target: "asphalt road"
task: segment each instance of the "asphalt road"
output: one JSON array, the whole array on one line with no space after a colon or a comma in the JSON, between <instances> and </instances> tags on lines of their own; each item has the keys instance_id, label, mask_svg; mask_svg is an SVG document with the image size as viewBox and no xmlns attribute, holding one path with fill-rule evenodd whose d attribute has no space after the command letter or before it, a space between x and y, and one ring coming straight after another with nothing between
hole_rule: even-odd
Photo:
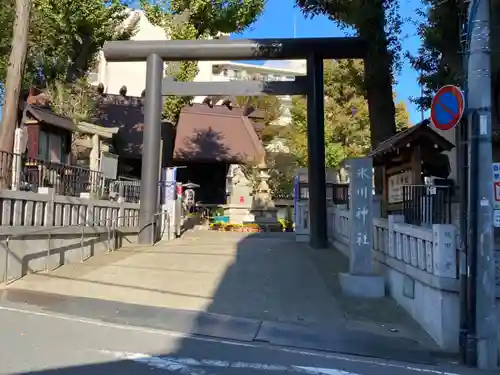
<instances>
[{"instance_id":1,"label":"asphalt road","mask_svg":"<svg viewBox=\"0 0 500 375\"><path fill-rule=\"evenodd\" d=\"M455 368L433 367L310 351L304 351L255 343L246 343L190 336L171 332L117 324L31 309L21 305L2 305L0 309L0 374L82 374L89 375L129 374L174 373L188 375L262 375L274 373L324 375L390 375L431 374L438 375L467 374L475 372Z\"/></svg>"}]
</instances>

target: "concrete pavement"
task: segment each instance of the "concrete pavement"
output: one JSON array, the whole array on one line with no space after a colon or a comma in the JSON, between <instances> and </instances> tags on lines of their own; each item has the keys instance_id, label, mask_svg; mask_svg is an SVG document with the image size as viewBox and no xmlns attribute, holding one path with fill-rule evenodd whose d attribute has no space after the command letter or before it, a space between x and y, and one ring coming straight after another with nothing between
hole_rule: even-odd
<instances>
[{"instance_id":1,"label":"concrete pavement","mask_svg":"<svg viewBox=\"0 0 500 375\"><path fill-rule=\"evenodd\" d=\"M318 252L296 242L292 234L262 234L192 231L186 233L180 240L155 246L121 249L113 253L99 255L83 263L68 264L52 272L29 275L3 289L1 306L6 307L13 303L47 312L94 320L109 324L122 324L249 343L264 342L278 346L352 354L433 364L436 347L430 338L390 299L371 301L343 296L337 284L337 273L346 271L347 261L334 249Z\"/></svg>"},{"instance_id":2,"label":"concrete pavement","mask_svg":"<svg viewBox=\"0 0 500 375\"><path fill-rule=\"evenodd\" d=\"M92 298L151 306L203 311L235 316L292 323L317 324L337 324L342 318L342 313L319 274L303 254L304 245L295 243L294 238L286 235L273 235L251 236L247 233L240 233L205 231L189 231L180 239L173 242L161 243L153 247L142 247L121 249L113 253L98 255L83 263L68 264L50 273L31 274L12 284L11 288L45 292L70 296Z\"/></svg>"},{"instance_id":3,"label":"concrete pavement","mask_svg":"<svg viewBox=\"0 0 500 375\"><path fill-rule=\"evenodd\" d=\"M352 354L418 363L434 364L441 357L435 356L416 342L407 338L383 337L368 332L338 327L334 329L261 320L230 316L206 312L129 304L119 302L79 297L71 297L37 292L9 289L1 293L1 308L7 309L14 304L22 309L28 308L43 314L63 314L77 318L91 319L107 324L121 324L146 328L163 330L196 336L226 339L249 343L262 342L278 346Z\"/></svg>"},{"instance_id":4,"label":"concrete pavement","mask_svg":"<svg viewBox=\"0 0 500 375\"><path fill-rule=\"evenodd\" d=\"M0 308L0 374L25 374L70 375L149 374L154 370L161 374L178 373L186 375L264 375L270 373L323 375L434 375L475 374L476 372L445 366L411 365L392 361L372 360L367 358L337 355L257 344L188 336L164 331L111 323L43 311L18 304L5 303Z\"/></svg>"}]
</instances>

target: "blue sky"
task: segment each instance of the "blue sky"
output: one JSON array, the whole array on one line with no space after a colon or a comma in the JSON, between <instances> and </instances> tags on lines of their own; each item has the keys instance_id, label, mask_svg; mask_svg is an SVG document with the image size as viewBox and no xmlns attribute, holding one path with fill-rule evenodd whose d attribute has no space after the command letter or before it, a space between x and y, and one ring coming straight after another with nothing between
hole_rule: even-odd
<instances>
[{"instance_id":1,"label":"blue sky","mask_svg":"<svg viewBox=\"0 0 500 375\"><path fill-rule=\"evenodd\" d=\"M235 38L262 38L285 37L293 37L295 32L295 37L327 37L344 36L345 32L339 29L336 24L325 17L316 17L312 19L305 19L298 9L294 8L295 0L268 0L264 13L252 27L240 35L235 36ZM414 124L420 121L421 115L415 105L410 102L409 97L418 96L420 91L417 81L417 74L405 60L403 68L397 79L396 92L398 101L405 101L410 115L410 120ZM415 26L408 22L404 23L402 36L403 50L415 53L421 42L416 34ZM415 19L415 9L421 6L420 0L400 0L401 14L403 19ZM0 102L0 119L2 110Z\"/></svg>"},{"instance_id":2,"label":"blue sky","mask_svg":"<svg viewBox=\"0 0 500 375\"><path fill-rule=\"evenodd\" d=\"M260 18L251 28L235 38L255 38L294 37L294 19L295 17L295 37L328 37L345 36L345 32L339 29L336 24L325 17L316 17L312 19L305 19L298 9L294 8L295 0L268 0L264 13ZM406 61L397 80L396 91L398 101L404 101L407 105L411 121L414 124L420 121L421 115L416 106L410 102L409 97L418 96L421 90L417 82L417 74ZM404 51L416 52L420 44L420 40L416 34L415 26L409 22L405 22L402 35L403 47ZM420 0L400 0L401 14L403 19L416 19L415 10L421 6Z\"/></svg>"}]
</instances>

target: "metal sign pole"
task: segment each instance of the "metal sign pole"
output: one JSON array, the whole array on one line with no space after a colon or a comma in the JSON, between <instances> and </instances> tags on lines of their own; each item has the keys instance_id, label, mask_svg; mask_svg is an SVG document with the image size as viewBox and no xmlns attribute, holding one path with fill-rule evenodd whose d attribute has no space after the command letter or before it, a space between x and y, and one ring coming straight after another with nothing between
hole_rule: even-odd
<instances>
[{"instance_id":1,"label":"metal sign pole","mask_svg":"<svg viewBox=\"0 0 500 375\"><path fill-rule=\"evenodd\" d=\"M474 250L470 266L475 268L475 289L470 292L475 295L475 328L477 348L477 367L486 370L492 370L497 368L498 352L496 311L495 307L496 299L494 250L493 245L493 187L492 164L491 99L491 61L489 41L490 27L489 23L490 1L484 0L478 0L470 2L470 24L472 25L469 57L468 62L468 99L471 149L469 153L470 162L469 177L470 190L469 201L470 216L469 239L468 243Z\"/></svg>"}]
</instances>

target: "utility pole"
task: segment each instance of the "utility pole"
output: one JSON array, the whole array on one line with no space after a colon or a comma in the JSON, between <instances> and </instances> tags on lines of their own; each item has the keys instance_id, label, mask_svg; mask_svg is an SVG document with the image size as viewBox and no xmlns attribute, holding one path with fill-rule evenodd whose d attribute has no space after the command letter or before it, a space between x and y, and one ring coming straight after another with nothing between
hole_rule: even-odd
<instances>
[{"instance_id":1,"label":"utility pole","mask_svg":"<svg viewBox=\"0 0 500 375\"><path fill-rule=\"evenodd\" d=\"M0 151L13 152L14 134L17 125L17 121L18 107L22 85L22 80L28 44L28 39L30 16L32 0L15 0L15 17L12 38L12 45L9 60L9 64L4 89L4 94L3 113L0 128Z\"/></svg>"},{"instance_id":2,"label":"utility pole","mask_svg":"<svg viewBox=\"0 0 500 375\"><path fill-rule=\"evenodd\" d=\"M492 370L497 368L498 353L496 312L495 307L496 300L495 291L495 268L493 238L493 187L492 164L492 128L491 75L490 36L490 0L474 0L470 3L469 14L469 27L470 39L467 71L468 105L468 121L470 141L469 158L469 200L468 204L470 216L468 231L468 246L472 249L468 273L476 274L469 293L473 298L475 309L474 329L470 330L476 336L469 338L476 341L477 359L477 368L485 370Z\"/></svg>"}]
</instances>

